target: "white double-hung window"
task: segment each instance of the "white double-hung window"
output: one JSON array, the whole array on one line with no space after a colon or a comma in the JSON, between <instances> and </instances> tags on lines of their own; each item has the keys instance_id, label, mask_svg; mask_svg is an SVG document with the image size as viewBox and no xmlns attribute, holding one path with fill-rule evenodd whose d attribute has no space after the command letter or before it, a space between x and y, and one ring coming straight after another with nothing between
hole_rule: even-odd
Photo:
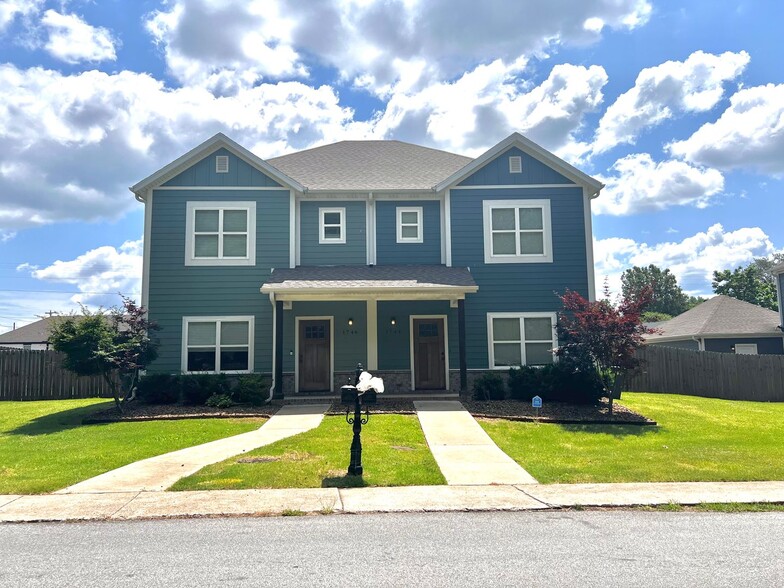
<instances>
[{"instance_id":1,"label":"white double-hung window","mask_svg":"<svg viewBox=\"0 0 784 588\"><path fill-rule=\"evenodd\" d=\"M541 365L554 363L554 350L557 346L555 313L487 313L489 366L493 369L527 365Z\"/></svg>"},{"instance_id":2,"label":"white double-hung window","mask_svg":"<svg viewBox=\"0 0 784 588\"><path fill-rule=\"evenodd\" d=\"M193 373L248 372L253 371L254 316L225 316L223 317L183 317L183 335L182 372Z\"/></svg>"},{"instance_id":3,"label":"white double-hung window","mask_svg":"<svg viewBox=\"0 0 784 588\"><path fill-rule=\"evenodd\" d=\"M485 200L483 207L485 263L532 263L553 262L550 206L550 200Z\"/></svg>"},{"instance_id":4,"label":"white double-hung window","mask_svg":"<svg viewBox=\"0 0 784 588\"><path fill-rule=\"evenodd\" d=\"M255 265L255 247L256 203L249 201L225 202L193 202L187 202L185 265Z\"/></svg>"},{"instance_id":5,"label":"white double-hung window","mask_svg":"<svg viewBox=\"0 0 784 588\"><path fill-rule=\"evenodd\" d=\"M346 208L319 208L319 244L346 244L346 228L345 224L346 212Z\"/></svg>"},{"instance_id":6,"label":"white double-hung window","mask_svg":"<svg viewBox=\"0 0 784 588\"><path fill-rule=\"evenodd\" d=\"M396 243L423 243L423 207L396 207Z\"/></svg>"}]
</instances>

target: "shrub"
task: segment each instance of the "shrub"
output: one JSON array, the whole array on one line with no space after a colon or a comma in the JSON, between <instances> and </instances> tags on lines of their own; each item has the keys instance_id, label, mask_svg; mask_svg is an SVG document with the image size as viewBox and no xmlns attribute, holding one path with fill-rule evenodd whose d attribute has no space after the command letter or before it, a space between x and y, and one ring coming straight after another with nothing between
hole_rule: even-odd
<instances>
[{"instance_id":1,"label":"shrub","mask_svg":"<svg viewBox=\"0 0 784 588\"><path fill-rule=\"evenodd\" d=\"M180 392L180 377L168 374L149 374L140 379L137 385L137 397L141 401L147 404L174 404L179 400Z\"/></svg>"},{"instance_id":2,"label":"shrub","mask_svg":"<svg viewBox=\"0 0 784 588\"><path fill-rule=\"evenodd\" d=\"M567 402L577 404L592 404L603 396L603 387L595 370L581 370L569 361L560 362L539 367L528 367L514 368L510 370L508 383L511 397L515 399L530 402L533 397L537 395L545 401Z\"/></svg>"},{"instance_id":3,"label":"shrub","mask_svg":"<svg viewBox=\"0 0 784 588\"><path fill-rule=\"evenodd\" d=\"M231 407L233 403L231 397L225 394L214 394L208 398L205 404L207 406L219 408L226 408Z\"/></svg>"},{"instance_id":4,"label":"shrub","mask_svg":"<svg viewBox=\"0 0 784 588\"><path fill-rule=\"evenodd\" d=\"M503 379L500 374L493 372L488 372L477 378L474 383L473 393L475 400L504 400L506 395L505 392L505 385Z\"/></svg>"},{"instance_id":5,"label":"shrub","mask_svg":"<svg viewBox=\"0 0 784 588\"><path fill-rule=\"evenodd\" d=\"M268 396L268 390L269 386L267 378L259 374L244 375L239 377L235 386L232 391L232 397L235 402L240 403L247 403L256 406L263 405Z\"/></svg>"},{"instance_id":6,"label":"shrub","mask_svg":"<svg viewBox=\"0 0 784 588\"><path fill-rule=\"evenodd\" d=\"M181 400L183 404L190 405L204 405L209 398L214 395L225 395L230 397L231 392L229 378L224 374L204 374L202 375L184 375L179 377L181 382Z\"/></svg>"}]
</instances>

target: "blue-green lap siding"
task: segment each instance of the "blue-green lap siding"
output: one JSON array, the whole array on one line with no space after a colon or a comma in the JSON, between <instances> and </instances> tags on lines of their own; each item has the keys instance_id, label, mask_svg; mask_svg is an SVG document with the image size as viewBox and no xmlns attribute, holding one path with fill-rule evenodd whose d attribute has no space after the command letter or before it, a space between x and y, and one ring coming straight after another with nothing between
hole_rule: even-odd
<instances>
[{"instance_id":1,"label":"blue-green lap siding","mask_svg":"<svg viewBox=\"0 0 784 588\"><path fill-rule=\"evenodd\" d=\"M378 265L411 264L441 264L441 232L440 201L422 200L414 201L376 201L376 261ZM398 207L421 207L423 215L423 243L397 243L397 211Z\"/></svg>"},{"instance_id":2,"label":"blue-green lap siding","mask_svg":"<svg viewBox=\"0 0 784 588\"><path fill-rule=\"evenodd\" d=\"M334 350L334 371L353 371L358 363L367 364L367 307L365 301L347 301L343 302L293 302L291 310L284 311L284 323L283 348L284 352L283 365L284 372L293 372L295 367L294 363L299 354L295 344L295 323L298 316L302 321L312 317L332 317L334 337L332 343ZM353 319L353 326L348 325L349 318Z\"/></svg>"},{"instance_id":3,"label":"blue-green lap siding","mask_svg":"<svg viewBox=\"0 0 784 588\"><path fill-rule=\"evenodd\" d=\"M255 316L254 369L258 372L270 372L272 361L272 308L268 297L258 292L273 267L289 267L289 191L236 191L204 190L182 191L155 191L153 196L150 246L150 281L148 305L150 316L161 328L156 334L160 341L159 358L149 369L153 372L181 372L182 316L218 316L251 315ZM256 201L256 267L185 266L186 202L191 201L247 201Z\"/></svg>"},{"instance_id":4,"label":"blue-green lap siding","mask_svg":"<svg viewBox=\"0 0 784 588\"><path fill-rule=\"evenodd\" d=\"M467 189L451 191L452 265L457 267L468 266L480 291L466 296L466 341L468 369L487 369L489 364L487 338L487 312L558 312L563 307L557 294L561 294L568 288L588 297L588 278L584 214L582 188L556 188ZM528 263L484 264L483 200L549 199L551 208L553 263Z\"/></svg>"},{"instance_id":5,"label":"blue-green lap siding","mask_svg":"<svg viewBox=\"0 0 784 588\"><path fill-rule=\"evenodd\" d=\"M378 370L410 370L410 316L415 315L446 315L450 369L458 369L458 336L457 309L451 309L448 301L379 301L377 305L378 333ZM394 316L396 322L395 326L391 325L391 320Z\"/></svg>"},{"instance_id":6,"label":"blue-green lap siding","mask_svg":"<svg viewBox=\"0 0 784 588\"><path fill-rule=\"evenodd\" d=\"M190 167L162 185L168 187L172 186L181 187L191 186L228 187L281 187L280 184L226 149L221 148ZM216 173L215 158L222 155L229 156L229 171L225 173Z\"/></svg>"},{"instance_id":7,"label":"blue-green lap siding","mask_svg":"<svg viewBox=\"0 0 784 588\"><path fill-rule=\"evenodd\" d=\"M710 351L728 353L735 353L734 346L737 344L757 344L757 354L772 354L779 355L784 354L784 339L781 337L750 337L746 338L705 338L705 350Z\"/></svg>"},{"instance_id":8,"label":"blue-green lap siding","mask_svg":"<svg viewBox=\"0 0 784 588\"><path fill-rule=\"evenodd\" d=\"M353 265L363 265L367 263L366 207L365 201L328 201L302 201L300 205L300 266ZM346 208L345 226L346 230L346 244L319 244L319 208Z\"/></svg>"},{"instance_id":9,"label":"blue-green lap siding","mask_svg":"<svg viewBox=\"0 0 784 588\"><path fill-rule=\"evenodd\" d=\"M545 184L574 184L570 180L536 159L515 147L513 147L498 156L476 171L470 176L457 185L463 186L504 185ZM509 156L522 156L522 173L509 173Z\"/></svg>"}]
</instances>

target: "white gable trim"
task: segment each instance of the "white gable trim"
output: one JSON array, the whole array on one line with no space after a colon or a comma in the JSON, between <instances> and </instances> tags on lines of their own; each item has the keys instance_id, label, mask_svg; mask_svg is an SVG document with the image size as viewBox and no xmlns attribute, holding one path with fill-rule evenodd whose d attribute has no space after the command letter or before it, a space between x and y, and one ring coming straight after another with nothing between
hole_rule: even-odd
<instances>
[{"instance_id":1,"label":"white gable trim","mask_svg":"<svg viewBox=\"0 0 784 588\"><path fill-rule=\"evenodd\" d=\"M438 192L452 187L469 176L477 170L511 147L515 147L565 176L580 185L591 189L594 198L605 185L589 176L547 150L526 138L519 133L515 132L511 135L435 186L434 190Z\"/></svg>"},{"instance_id":2,"label":"white gable trim","mask_svg":"<svg viewBox=\"0 0 784 588\"><path fill-rule=\"evenodd\" d=\"M301 184L275 168L222 133L218 133L201 144L128 189L134 193L138 199L143 200L146 191L159 186L177 175L195 163L219 149L224 148L250 165L256 168L280 183L286 188L293 189L303 193L306 189Z\"/></svg>"}]
</instances>

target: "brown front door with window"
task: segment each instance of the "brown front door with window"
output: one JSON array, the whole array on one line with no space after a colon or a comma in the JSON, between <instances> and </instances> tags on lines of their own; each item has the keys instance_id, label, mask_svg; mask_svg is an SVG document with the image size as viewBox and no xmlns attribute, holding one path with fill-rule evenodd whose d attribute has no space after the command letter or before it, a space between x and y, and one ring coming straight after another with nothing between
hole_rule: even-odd
<instances>
[{"instance_id":1,"label":"brown front door with window","mask_svg":"<svg viewBox=\"0 0 784 588\"><path fill-rule=\"evenodd\" d=\"M414 382L416 390L445 390L445 369L446 363L444 341L444 320L440 318L424 319L414 318L413 322L414 368Z\"/></svg>"},{"instance_id":2,"label":"brown front door with window","mask_svg":"<svg viewBox=\"0 0 784 588\"><path fill-rule=\"evenodd\" d=\"M299 363L298 369L299 373L299 391L330 391L332 387L330 380L330 320L300 320L299 325L299 355L298 359Z\"/></svg>"}]
</instances>

